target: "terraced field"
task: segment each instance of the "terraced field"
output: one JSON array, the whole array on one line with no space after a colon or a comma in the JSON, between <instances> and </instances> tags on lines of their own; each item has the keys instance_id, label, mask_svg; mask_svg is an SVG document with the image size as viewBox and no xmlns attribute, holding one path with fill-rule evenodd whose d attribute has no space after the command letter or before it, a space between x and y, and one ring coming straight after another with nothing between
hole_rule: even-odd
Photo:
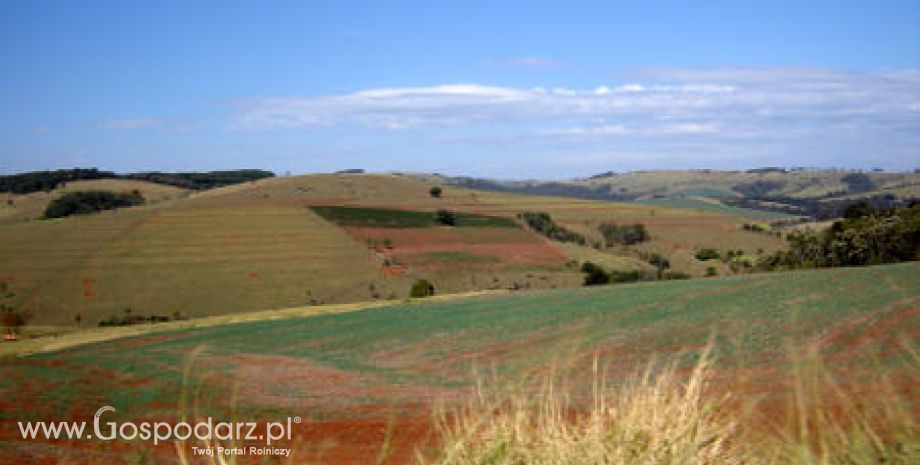
<instances>
[{"instance_id":1,"label":"terraced field","mask_svg":"<svg viewBox=\"0 0 920 465\"><path fill-rule=\"evenodd\" d=\"M790 388L786 381L787 355L809 346L818 347L836 374L871 397L878 370L894 369L906 393L920 389L920 373L900 370L900 343L920 344L920 266L913 263L895 265L531 292L439 302L414 301L381 308L303 318L260 321L184 330L152 332L146 335L5 361L0 369L0 398L3 404L0 456L36 463L55 463L62 454L77 463L90 463L102 456L114 463L139 454L165 458L174 453L171 446L143 449L143 444L92 442L39 443L17 440L14 419L88 419L99 405L113 404L123 418L175 418L182 387L182 370L191 354L196 354L190 377L203 385L202 411L226 413L232 403L247 417L266 420L285 415L302 415L293 444L302 460L333 463L367 463L373 461L390 430L391 464L410 461L414 449L429 443L431 405L439 400L453 402L469 396L475 371L494 374L493 381L512 380L560 365L572 368L571 382L589 378L591 357L599 354L612 381L627 375L654 357L685 352L687 362L715 334L721 383L761 399L766 407L779 404ZM243 390L231 397L234 385Z\"/></svg>"}]
</instances>

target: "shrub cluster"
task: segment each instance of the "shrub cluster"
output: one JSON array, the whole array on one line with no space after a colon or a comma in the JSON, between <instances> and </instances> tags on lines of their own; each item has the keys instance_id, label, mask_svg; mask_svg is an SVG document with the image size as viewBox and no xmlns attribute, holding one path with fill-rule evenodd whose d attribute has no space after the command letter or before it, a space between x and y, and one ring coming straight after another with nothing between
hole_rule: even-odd
<instances>
[{"instance_id":1,"label":"shrub cluster","mask_svg":"<svg viewBox=\"0 0 920 465\"><path fill-rule=\"evenodd\" d=\"M518 216L525 221L530 228L551 239L562 242L572 242L580 245L584 245L588 242L583 235L565 228L555 223L550 216L550 215L544 212L524 212Z\"/></svg>"},{"instance_id":2,"label":"shrub cluster","mask_svg":"<svg viewBox=\"0 0 920 465\"><path fill-rule=\"evenodd\" d=\"M717 250L710 248L702 248L696 252L695 256L696 260L705 261L713 259L720 259L720 254Z\"/></svg>"},{"instance_id":3,"label":"shrub cluster","mask_svg":"<svg viewBox=\"0 0 920 465\"><path fill-rule=\"evenodd\" d=\"M614 283L623 283L640 281L644 279L644 274L640 271L636 270L628 271L617 271L619 270L607 271L590 261L586 261L582 266L581 271L586 274L583 285L587 286Z\"/></svg>"},{"instance_id":4,"label":"shrub cluster","mask_svg":"<svg viewBox=\"0 0 920 465\"><path fill-rule=\"evenodd\" d=\"M128 193L116 193L105 191L81 191L68 193L54 200L49 204L44 213L44 218L59 218L74 215L89 214L105 210L142 205L145 201L139 191L135 190Z\"/></svg>"},{"instance_id":5,"label":"shrub cluster","mask_svg":"<svg viewBox=\"0 0 920 465\"><path fill-rule=\"evenodd\" d=\"M640 223L629 225L619 226L613 222L603 222L598 225L598 229L604 238L607 248L616 244L632 245L643 242L648 241L650 237L644 225Z\"/></svg>"},{"instance_id":6,"label":"shrub cluster","mask_svg":"<svg viewBox=\"0 0 920 465\"><path fill-rule=\"evenodd\" d=\"M911 206L879 209L863 203L851 206L846 210L844 219L836 221L830 228L821 232L801 231L788 234L789 250L777 252L760 260L757 266L762 269L855 266L920 260L920 202Z\"/></svg>"}]
</instances>

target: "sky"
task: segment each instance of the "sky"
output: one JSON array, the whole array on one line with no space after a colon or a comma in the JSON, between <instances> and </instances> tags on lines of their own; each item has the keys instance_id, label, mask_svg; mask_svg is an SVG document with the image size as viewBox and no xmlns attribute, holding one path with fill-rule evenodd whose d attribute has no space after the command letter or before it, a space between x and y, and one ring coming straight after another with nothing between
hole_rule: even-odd
<instances>
[{"instance_id":1,"label":"sky","mask_svg":"<svg viewBox=\"0 0 920 465\"><path fill-rule=\"evenodd\" d=\"M607 171L702 168L737 169L770 166L912 169L920 167L920 0L898 1L507 1L271 1L267 2L199 1L65 2L0 0L0 173L80 166L125 172L264 168L283 174L362 168L374 171L420 171L514 179L529 178L563 179Z\"/></svg>"}]
</instances>

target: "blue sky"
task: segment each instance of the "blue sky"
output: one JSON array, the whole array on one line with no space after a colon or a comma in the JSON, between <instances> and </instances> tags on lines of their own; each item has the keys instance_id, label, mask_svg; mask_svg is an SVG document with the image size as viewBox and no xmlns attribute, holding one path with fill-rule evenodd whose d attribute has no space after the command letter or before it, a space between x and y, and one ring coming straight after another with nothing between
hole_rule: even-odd
<instances>
[{"instance_id":1,"label":"blue sky","mask_svg":"<svg viewBox=\"0 0 920 465\"><path fill-rule=\"evenodd\" d=\"M350 168L427 171L512 178L565 178L603 171L672 168L745 168L768 165L911 169L920 165L920 1L513 2L228 2L12 2L0 2L0 100L0 172L85 166L116 170L201 170L254 167L298 173Z\"/></svg>"}]
</instances>

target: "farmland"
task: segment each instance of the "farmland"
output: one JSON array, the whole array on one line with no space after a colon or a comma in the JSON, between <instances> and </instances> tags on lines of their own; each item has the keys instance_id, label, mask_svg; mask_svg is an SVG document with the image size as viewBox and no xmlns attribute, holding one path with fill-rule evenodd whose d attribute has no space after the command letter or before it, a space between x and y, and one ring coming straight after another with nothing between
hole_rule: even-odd
<instances>
[{"instance_id":1,"label":"farmland","mask_svg":"<svg viewBox=\"0 0 920 465\"><path fill-rule=\"evenodd\" d=\"M267 179L198 192L139 181L113 179L72 182L56 190L9 197L0 224L0 276L14 295L8 303L30 315L27 334L64 333L107 321L147 316L193 318L273 308L405 298L414 279L432 280L438 293L513 288L561 288L581 285L577 263L587 259L611 268L649 270L653 267L640 258L640 253L657 253L667 257L675 270L702 277L712 265L722 274L732 274L726 263L702 263L693 258L696 248L743 249L748 254L772 252L784 246L782 239L741 229L744 218L722 213L668 207L498 193L447 187L438 199L428 194L431 185L403 175L313 175ZM552 242L516 223L516 214L527 211L546 211L562 226L585 235L593 244L603 240L596 228L603 221L646 224L652 240L635 246L599 249ZM145 206L54 220L38 220L50 199L80 189L139 190L148 201ZM440 209L451 210L458 220L457 227L445 228L430 224L433 213ZM419 223L403 229L366 222L369 215ZM315 212L324 208L335 217L325 218ZM362 211L358 223L344 217Z\"/></svg>"},{"instance_id":2,"label":"farmland","mask_svg":"<svg viewBox=\"0 0 920 465\"><path fill-rule=\"evenodd\" d=\"M894 265L544 291L433 302L417 301L343 313L173 330L168 325L143 335L5 361L2 367L3 441L0 454L39 463L55 463L59 454L70 455L78 463L103 456L114 462L143 454L169 456L172 447L139 451L140 444L122 443L101 446L91 441L47 444L14 441L13 419L73 419L89 417L102 404L114 405L124 418L174 418L182 388L182 367L195 352L193 376L210 393L203 408L226 413L233 385L242 388L233 401L243 414L262 419L294 414L305 416L294 443L304 460L332 463L366 463L378 455L387 424L396 425L391 463L405 463L416 446L425 446L432 403L457 401L469 395L475 371L494 373L495 381L512 380L559 365L572 365L575 376L586 376L595 353L604 361L609 378L617 381L656 356L686 352L688 364L714 333L720 386L737 388L760 399L768 417L790 387L785 380L788 352L815 345L838 375L861 386L863 395L871 395L878 370L897 372L902 388L915 393L918 373L900 369L899 344L920 342L920 268L912 263Z\"/></svg>"}]
</instances>

